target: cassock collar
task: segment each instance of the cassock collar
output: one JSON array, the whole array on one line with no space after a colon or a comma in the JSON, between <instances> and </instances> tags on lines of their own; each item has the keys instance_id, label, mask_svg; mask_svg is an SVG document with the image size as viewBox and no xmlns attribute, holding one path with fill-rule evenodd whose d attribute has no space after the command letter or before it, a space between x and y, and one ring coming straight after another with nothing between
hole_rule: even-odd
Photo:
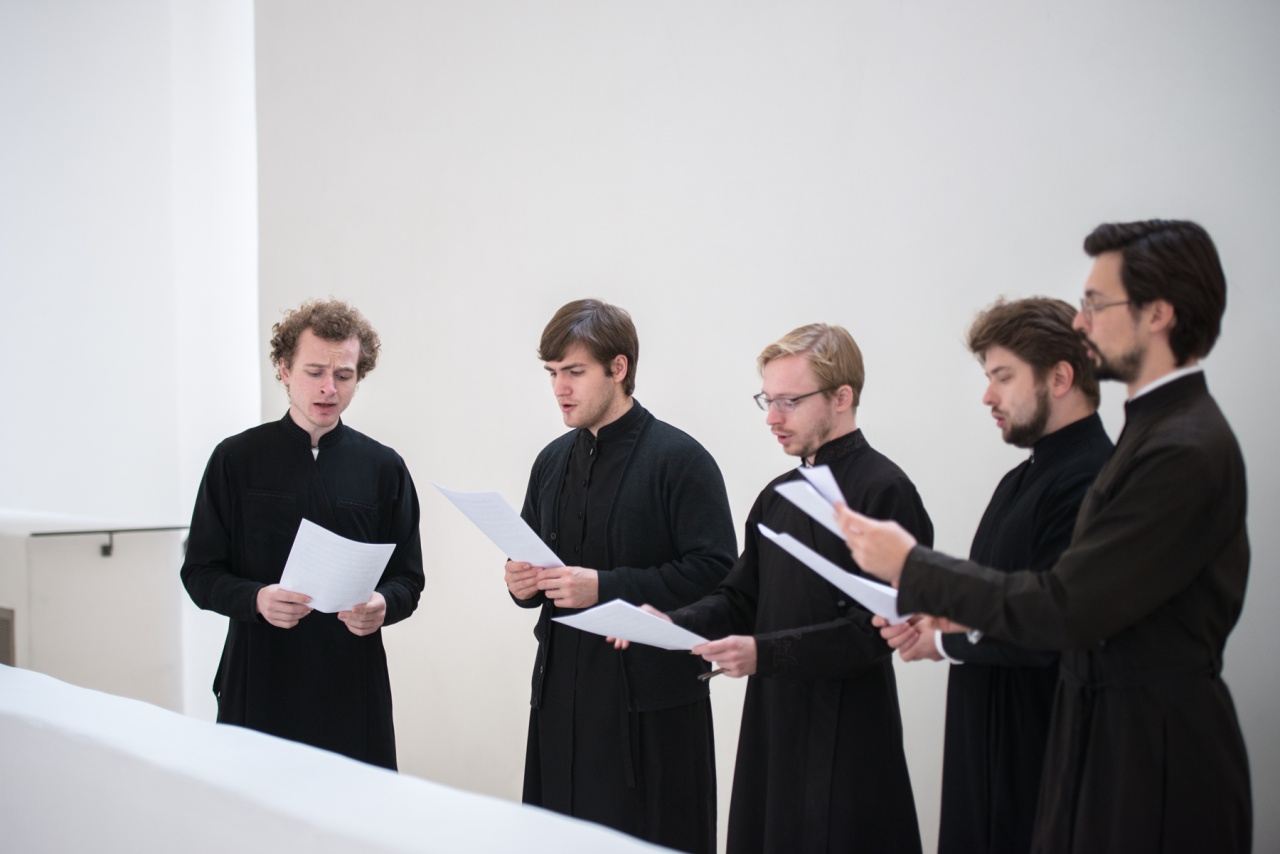
<instances>
[{"instance_id":1,"label":"cassock collar","mask_svg":"<svg viewBox=\"0 0 1280 854\"><path fill-rule=\"evenodd\" d=\"M1126 423L1135 419L1162 414L1181 405L1187 400L1207 393L1207 385L1203 371L1195 371L1144 393L1138 397L1125 402Z\"/></svg>"},{"instance_id":2,"label":"cassock collar","mask_svg":"<svg viewBox=\"0 0 1280 854\"><path fill-rule=\"evenodd\" d=\"M633 398L632 405L628 411L615 421L600 428L596 436L592 436L589 430L585 428L580 428L580 434L585 434L585 438L593 445L598 441L607 441L612 440L638 429L647 412L638 401Z\"/></svg>"},{"instance_id":3,"label":"cassock collar","mask_svg":"<svg viewBox=\"0 0 1280 854\"><path fill-rule=\"evenodd\" d=\"M309 433L294 422L287 410L280 422L284 430L291 440L305 443L307 447L311 448L311 438ZM340 418L338 424L319 439L318 447L322 449L333 445L340 441L346 429L344 424Z\"/></svg>"},{"instance_id":4,"label":"cassock collar","mask_svg":"<svg viewBox=\"0 0 1280 854\"><path fill-rule=\"evenodd\" d=\"M867 443L860 428L850 433L831 440L819 448L814 457L814 465L825 465L854 453L866 447Z\"/></svg>"},{"instance_id":5,"label":"cassock collar","mask_svg":"<svg viewBox=\"0 0 1280 854\"><path fill-rule=\"evenodd\" d=\"M1050 434L1044 436L1033 445L1031 457L1034 462L1052 458L1058 454L1064 452L1072 446L1081 438L1087 434L1104 429L1099 414L1095 413L1069 424Z\"/></svg>"}]
</instances>

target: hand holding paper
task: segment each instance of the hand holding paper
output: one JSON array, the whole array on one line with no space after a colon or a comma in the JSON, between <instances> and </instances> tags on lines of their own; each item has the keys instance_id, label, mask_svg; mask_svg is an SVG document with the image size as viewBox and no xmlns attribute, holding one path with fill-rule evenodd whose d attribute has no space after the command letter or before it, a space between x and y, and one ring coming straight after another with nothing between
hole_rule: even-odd
<instances>
[{"instance_id":1,"label":"hand holding paper","mask_svg":"<svg viewBox=\"0 0 1280 854\"><path fill-rule=\"evenodd\" d=\"M607 637L645 644L669 650L689 650L700 644L706 643L707 639L680 627L663 618L645 612L633 605L622 600L614 600L574 615L552 618L556 621L577 629Z\"/></svg>"},{"instance_id":2,"label":"hand holding paper","mask_svg":"<svg viewBox=\"0 0 1280 854\"><path fill-rule=\"evenodd\" d=\"M395 544L367 544L347 539L303 518L286 562L279 585L283 590L310 596L310 609L330 613L343 611L368 602L395 549Z\"/></svg>"}]
</instances>

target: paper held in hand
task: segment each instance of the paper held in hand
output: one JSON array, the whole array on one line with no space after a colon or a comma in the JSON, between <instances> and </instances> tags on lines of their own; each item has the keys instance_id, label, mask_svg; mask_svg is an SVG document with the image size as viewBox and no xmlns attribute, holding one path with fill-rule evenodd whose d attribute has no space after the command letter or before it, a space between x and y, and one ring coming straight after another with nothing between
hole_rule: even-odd
<instances>
[{"instance_id":1,"label":"paper held in hand","mask_svg":"<svg viewBox=\"0 0 1280 854\"><path fill-rule=\"evenodd\" d=\"M511 560L528 563L541 568L561 567L565 565L558 557L514 510L498 492L469 492L450 490L432 481L435 487Z\"/></svg>"},{"instance_id":2,"label":"paper held in hand","mask_svg":"<svg viewBox=\"0 0 1280 854\"><path fill-rule=\"evenodd\" d=\"M668 650L687 650L708 641L704 638L622 600L614 600L570 616L552 618L557 622L587 632L649 645Z\"/></svg>"},{"instance_id":3,"label":"paper held in hand","mask_svg":"<svg viewBox=\"0 0 1280 854\"><path fill-rule=\"evenodd\" d=\"M286 562L279 584L282 589L311 596L310 607L318 612L335 613L368 602L395 549L395 544L368 544L347 539L303 518Z\"/></svg>"},{"instance_id":4,"label":"paper held in hand","mask_svg":"<svg viewBox=\"0 0 1280 854\"><path fill-rule=\"evenodd\" d=\"M903 622L911 615L900 615L897 609L898 591L890 586L862 578L847 571L788 534L775 532L761 523L758 527L763 535L774 542L833 585L857 601L873 613L886 618L891 625Z\"/></svg>"},{"instance_id":5,"label":"paper held in hand","mask_svg":"<svg viewBox=\"0 0 1280 854\"><path fill-rule=\"evenodd\" d=\"M788 481L779 485L774 489L842 540L845 539L835 520L835 505L845 500L829 468L829 466L802 467L798 470L805 479Z\"/></svg>"}]
</instances>

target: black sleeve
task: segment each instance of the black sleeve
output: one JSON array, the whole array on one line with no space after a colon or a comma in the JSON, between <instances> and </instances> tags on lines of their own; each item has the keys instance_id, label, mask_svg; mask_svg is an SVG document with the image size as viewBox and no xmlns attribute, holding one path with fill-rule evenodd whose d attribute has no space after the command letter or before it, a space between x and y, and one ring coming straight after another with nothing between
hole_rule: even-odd
<instances>
[{"instance_id":1,"label":"black sleeve","mask_svg":"<svg viewBox=\"0 0 1280 854\"><path fill-rule=\"evenodd\" d=\"M709 453L700 448L672 466L673 480L663 496L665 518L675 557L657 566L643 567L616 566L609 571L599 573L599 603L621 598L633 604L649 604L663 612L678 608L709 594L724 579L735 559L735 541L727 494L720 471Z\"/></svg>"},{"instance_id":2,"label":"black sleeve","mask_svg":"<svg viewBox=\"0 0 1280 854\"><path fill-rule=\"evenodd\" d=\"M419 526L420 522L420 509L415 487L403 460L397 458L396 481L396 499L393 506L390 540L396 547L376 589L386 599L387 607L384 625L394 624L410 616L416 609L425 581Z\"/></svg>"},{"instance_id":3,"label":"black sleeve","mask_svg":"<svg viewBox=\"0 0 1280 854\"><path fill-rule=\"evenodd\" d=\"M1034 524L1031 571L1045 572L1051 569L1070 543L1079 508L1096 475L1096 470L1088 469L1080 472L1072 472L1046 494ZM995 666L1055 666L1059 655L1054 651L1025 649L993 639L984 639L977 644L972 644L964 634L943 634L943 649L949 657L963 662Z\"/></svg>"},{"instance_id":4,"label":"black sleeve","mask_svg":"<svg viewBox=\"0 0 1280 854\"><path fill-rule=\"evenodd\" d=\"M220 445L211 456L200 485L192 517L184 563L180 572L181 579L193 602L202 609L213 611L238 621L260 621L256 605L257 592L266 585L258 581L243 577L234 572L234 541L232 528L235 523L234 494L237 487L231 475L229 453Z\"/></svg>"}]
</instances>

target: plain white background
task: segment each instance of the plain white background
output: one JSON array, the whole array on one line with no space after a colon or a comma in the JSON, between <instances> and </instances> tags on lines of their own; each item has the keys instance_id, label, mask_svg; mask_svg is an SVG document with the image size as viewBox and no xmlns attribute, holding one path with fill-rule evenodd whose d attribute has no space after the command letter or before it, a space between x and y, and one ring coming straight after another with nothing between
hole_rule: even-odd
<instances>
[{"instance_id":1,"label":"plain white background","mask_svg":"<svg viewBox=\"0 0 1280 854\"><path fill-rule=\"evenodd\" d=\"M1280 692L1267 618L1280 598L1277 463L1271 440L1279 386L1267 347L1279 314L1271 276L1280 217L1278 9L1273 3L1044 2L539 2L141 2L24 4L0 1L0 274L6 330L0 349L12 376L0 424L0 507L169 522L186 520L204 458L218 438L284 412L285 400L264 361L269 324L302 298L335 295L359 304L384 336L383 362L358 393L347 422L401 451L420 487L428 587L417 615L388 632L402 770L453 785L517 799L523 758L534 618L506 601L501 558L429 485L497 489L518 504L534 454L563 429L535 351L540 328L562 302L595 295L630 309L641 334L637 397L654 413L698 437L722 465L739 527L759 487L793 463L776 449L749 397L760 388L753 361L762 346L802 322L843 323L862 344L869 375L859 419L870 441L912 475L936 524L938 546L963 554L995 482L1023 456L1004 446L980 402L982 374L961 344L971 315L998 295L1078 298L1089 264L1079 243L1098 222L1162 216L1200 220L1218 240L1230 286L1222 340L1205 364L1211 388L1239 435L1250 471L1253 571L1245 615L1228 648L1226 676L1238 704L1253 765L1258 850L1280 845L1280 750L1272 735ZM906 734L926 850L935 840L945 668L922 664L899 668ZM188 708L205 716L218 643L216 623L192 619ZM722 805L727 805L741 684L715 679ZM1108 384L1102 413L1113 436L1120 429L1123 389Z\"/></svg>"}]
</instances>

